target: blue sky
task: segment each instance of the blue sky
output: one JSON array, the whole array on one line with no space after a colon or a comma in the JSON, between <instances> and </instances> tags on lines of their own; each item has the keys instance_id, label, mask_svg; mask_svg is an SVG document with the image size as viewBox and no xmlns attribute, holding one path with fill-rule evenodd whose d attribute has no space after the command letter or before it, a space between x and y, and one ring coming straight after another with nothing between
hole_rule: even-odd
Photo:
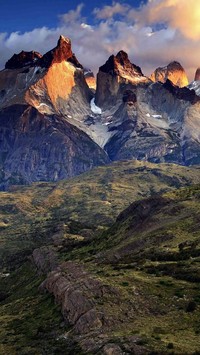
<instances>
[{"instance_id":1,"label":"blue sky","mask_svg":"<svg viewBox=\"0 0 200 355\"><path fill-rule=\"evenodd\" d=\"M35 50L42 54L55 47L58 39L61 34L72 39L72 49L81 63L96 73L98 69L108 58L112 54L116 54L120 49L127 52L131 61L141 67L145 75L149 75L159 66L164 66L175 60L180 62L186 70L190 79L193 79L196 68L200 66L200 11L199 0L102 0L91 0L87 1L81 0L1 0L0 5L0 70L4 67L5 63L14 53L18 53L22 50L28 51Z\"/></svg>"},{"instance_id":2,"label":"blue sky","mask_svg":"<svg viewBox=\"0 0 200 355\"><path fill-rule=\"evenodd\" d=\"M93 21L92 12L94 8L106 5L111 5L112 1L106 0L108 1L90 0L86 1L76 0L6 0L0 2L0 32L6 32L10 33L15 31L19 31L24 32L29 31L37 27L57 27L59 20L59 15L66 13L70 10L76 8L80 3L84 3L82 14L92 21ZM126 1L119 1L121 4L125 3L129 4L134 7L138 7L142 1L138 0L128 0Z\"/></svg>"}]
</instances>

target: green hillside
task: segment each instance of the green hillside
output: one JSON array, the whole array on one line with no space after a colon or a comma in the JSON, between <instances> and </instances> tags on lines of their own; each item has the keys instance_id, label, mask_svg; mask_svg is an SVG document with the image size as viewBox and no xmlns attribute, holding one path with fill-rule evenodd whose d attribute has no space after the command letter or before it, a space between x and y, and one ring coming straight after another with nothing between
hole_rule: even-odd
<instances>
[{"instance_id":1,"label":"green hillside","mask_svg":"<svg viewBox=\"0 0 200 355\"><path fill-rule=\"evenodd\" d=\"M196 184L200 182L200 168L191 168L179 166L172 164L153 164L145 162L133 161L125 161L123 162L116 162L110 165L93 169L92 171L69 180L62 181L58 183L40 183L34 184L28 187L13 187L10 192L0 192L0 240L1 244L0 253L0 260L2 260L2 255L13 254L18 251L21 253L17 257L18 261L21 257L22 250L30 251L30 249L38 245L46 243L59 226L68 223L70 220L79 222L93 229L100 229L108 226L112 224L119 213L134 201L146 197L192 184Z\"/></svg>"},{"instance_id":2,"label":"green hillside","mask_svg":"<svg viewBox=\"0 0 200 355\"><path fill-rule=\"evenodd\" d=\"M41 183L26 187L15 187L9 192L1 192L0 243L2 270L0 276L0 351L1 355L14 354L54 355L62 354L199 354L200 344L200 237L199 233L200 219L200 168L187 168L170 164L156 165L144 162L133 162L126 161L99 168L70 180L53 183ZM92 308L92 316L85 322L78 310L87 306ZM56 269L57 280L54 286L53 273L47 273ZM70 290L67 298L61 293ZM95 324L94 328L90 328L90 322ZM75 292L71 302L69 296ZM78 303L72 301L78 297Z\"/></svg>"}]
</instances>

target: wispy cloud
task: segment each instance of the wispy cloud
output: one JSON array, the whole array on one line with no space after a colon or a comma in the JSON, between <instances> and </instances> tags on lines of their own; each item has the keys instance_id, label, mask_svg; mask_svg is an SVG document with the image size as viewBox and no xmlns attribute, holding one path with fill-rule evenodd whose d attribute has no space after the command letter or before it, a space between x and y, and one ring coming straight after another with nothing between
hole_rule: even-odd
<instances>
[{"instance_id":1,"label":"wispy cloud","mask_svg":"<svg viewBox=\"0 0 200 355\"><path fill-rule=\"evenodd\" d=\"M55 46L60 33L71 38L74 51L79 60L84 66L89 67L96 72L100 66L107 60L108 56L122 49L127 51L132 62L141 66L144 73L148 76L158 66L166 65L173 60L180 61L185 68L191 80L193 79L195 70L200 64L200 47L197 42L200 38L200 9L197 0L192 0L188 1L184 0L149 0L147 4L136 10L123 3L115 2L110 6L104 6L94 10L95 22L90 19L85 19L82 14L83 4L80 4L76 9L60 15L57 28L37 28L32 31L23 33L15 32L10 34L0 33L0 66L3 67L6 61L14 52L17 53L22 50L36 50L43 53L49 50ZM163 26L156 26L159 24L163 24Z\"/></svg>"},{"instance_id":2,"label":"wispy cloud","mask_svg":"<svg viewBox=\"0 0 200 355\"><path fill-rule=\"evenodd\" d=\"M72 24L74 23L83 21L85 19L82 16L82 11L84 7L84 4L82 3L80 3L75 10L71 10L67 13L60 15L59 16L60 20L64 23L68 25L68 24Z\"/></svg>"},{"instance_id":3,"label":"wispy cloud","mask_svg":"<svg viewBox=\"0 0 200 355\"><path fill-rule=\"evenodd\" d=\"M95 8L93 12L97 19L108 19L112 18L116 15L126 15L130 9L130 6L126 4L121 4L118 2L113 2L111 6L109 6L107 5L101 8Z\"/></svg>"}]
</instances>

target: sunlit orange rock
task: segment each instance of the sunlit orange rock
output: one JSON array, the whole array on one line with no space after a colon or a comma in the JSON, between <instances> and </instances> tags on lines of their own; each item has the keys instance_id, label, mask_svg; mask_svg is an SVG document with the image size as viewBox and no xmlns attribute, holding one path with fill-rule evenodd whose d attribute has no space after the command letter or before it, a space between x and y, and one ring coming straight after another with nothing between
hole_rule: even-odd
<instances>
[{"instance_id":1,"label":"sunlit orange rock","mask_svg":"<svg viewBox=\"0 0 200 355\"><path fill-rule=\"evenodd\" d=\"M188 79L184 69L181 65L181 64L175 61L173 61L168 65L164 67L160 67L156 69L152 75L150 77L151 80L155 82L159 81L160 82L165 83L167 80L168 79L175 85L181 87L187 86L188 84Z\"/></svg>"},{"instance_id":2,"label":"sunlit orange rock","mask_svg":"<svg viewBox=\"0 0 200 355\"><path fill-rule=\"evenodd\" d=\"M7 62L4 70L0 72L0 108L8 107L14 104L29 104L37 109L42 113L61 113L65 114L69 101L73 95L77 95L80 101L88 102L88 107L91 94L85 80L82 66L72 52L70 39L60 36L56 47L43 55L36 52L25 52L23 51L18 54L14 54L11 59Z\"/></svg>"}]
</instances>

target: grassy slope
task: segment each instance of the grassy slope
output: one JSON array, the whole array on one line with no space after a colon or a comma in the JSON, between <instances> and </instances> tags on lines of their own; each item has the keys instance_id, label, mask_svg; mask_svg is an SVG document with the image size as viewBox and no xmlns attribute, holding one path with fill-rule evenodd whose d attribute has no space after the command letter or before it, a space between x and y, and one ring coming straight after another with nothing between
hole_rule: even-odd
<instances>
[{"instance_id":1,"label":"grassy slope","mask_svg":"<svg viewBox=\"0 0 200 355\"><path fill-rule=\"evenodd\" d=\"M198 353L200 346L200 242L199 228L200 222L199 216L200 208L200 186L195 186L164 195L164 199L158 198L155 204L155 199L150 199L134 204L119 216L118 220L108 231L104 233L103 237L91 245L89 250L85 250L85 258L94 249L97 256L89 258L88 267L92 272L97 274L100 279L121 289L122 300L120 306L114 303L108 307L108 312L116 312L118 320L123 319L122 325L116 320L113 332L119 339L128 334L137 334L143 337L144 342L159 354L164 352L171 353L170 347L173 347L174 354L193 354ZM77 258L80 253L82 259L84 256L83 249L74 252ZM149 207L148 217L143 212Z\"/></svg>"},{"instance_id":2,"label":"grassy slope","mask_svg":"<svg viewBox=\"0 0 200 355\"><path fill-rule=\"evenodd\" d=\"M144 345L158 353L193 354L200 348L200 290L198 280L200 276L199 259L200 255L199 236L200 186L192 187L173 192L173 187L199 182L199 170L167 165L154 165L147 163L124 162L96 169L92 172L58 184L36 184L29 188L20 188L11 193L2 193L1 205L4 209L1 214L1 253L14 252L44 242L56 231L56 226L73 218L90 225L95 224L103 225L110 224L119 212L131 202L147 196L152 192L163 192L166 203L152 207L150 199L150 217L143 220L137 209L128 209L109 230L85 245L76 243L76 248L70 251L64 246L59 249L61 261L67 259L84 261L87 268L93 276L107 284L111 284L119 290L120 297L109 300L104 306L106 312L113 321L106 331L114 343L120 343L130 336L139 336L141 345ZM9 295L1 304L1 317L0 350L2 354L71 354L81 354L81 350L74 344L66 345L67 341L54 342L63 332L59 310L48 295L39 294L38 287L42 279L35 274L27 263L12 273L10 277L0 278L0 289ZM179 246L183 242L187 242L183 246Z\"/></svg>"},{"instance_id":3,"label":"grassy slope","mask_svg":"<svg viewBox=\"0 0 200 355\"><path fill-rule=\"evenodd\" d=\"M2 253L5 255L28 249L27 252L34 246L44 243L59 223L67 223L70 219L78 221L84 224L95 226L107 226L112 224L119 213L133 201L149 196L156 193L163 192L179 187L192 184L197 184L200 180L200 168L188 168L180 166L165 164L158 165L142 162L126 161L128 162L117 162L107 166L97 168L88 173L79 176L67 181L62 181L56 184L52 183L42 183L34 184L29 187L18 187L12 192L0 192L0 207L0 256L2 260Z\"/></svg>"},{"instance_id":4,"label":"grassy slope","mask_svg":"<svg viewBox=\"0 0 200 355\"><path fill-rule=\"evenodd\" d=\"M72 354L82 355L81 350L75 342L68 342L68 345L62 338L64 325L59 306L55 304L54 299L50 295L39 292L38 288L45 276L39 276L28 261L16 271L12 273L10 277L0 278L0 297L3 293L8 296L1 304L0 321L1 319L0 342L0 355L14 354L27 355L27 354L36 355L47 354L51 355ZM64 327L66 333L71 328Z\"/></svg>"}]
</instances>

